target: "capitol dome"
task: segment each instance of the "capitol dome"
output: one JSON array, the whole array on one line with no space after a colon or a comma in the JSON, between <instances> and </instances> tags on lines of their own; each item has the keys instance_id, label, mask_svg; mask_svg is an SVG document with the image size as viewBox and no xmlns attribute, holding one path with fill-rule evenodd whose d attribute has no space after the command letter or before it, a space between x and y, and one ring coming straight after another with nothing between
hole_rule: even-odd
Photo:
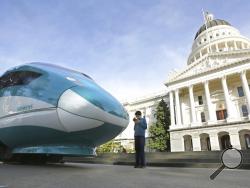
<instances>
[{"instance_id":1,"label":"capitol dome","mask_svg":"<svg viewBox=\"0 0 250 188\"><path fill-rule=\"evenodd\" d=\"M212 14L207 14L205 17L205 22L199 29L196 34L193 42L192 49L187 62L188 65L195 64L200 62L212 54L218 53L222 53L245 49L250 48L250 43L249 39L241 35L239 31L228 22L224 20L220 19L214 19Z\"/></svg>"},{"instance_id":2,"label":"capitol dome","mask_svg":"<svg viewBox=\"0 0 250 188\"><path fill-rule=\"evenodd\" d=\"M212 20L208 22L207 23L202 25L198 31L195 36L195 40L198 36L198 35L207 29L208 29L215 26L223 25L227 25L231 26L232 25L227 22L227 21L219 19L214 19L216 20Z\"/></svg>"}]
</instances>

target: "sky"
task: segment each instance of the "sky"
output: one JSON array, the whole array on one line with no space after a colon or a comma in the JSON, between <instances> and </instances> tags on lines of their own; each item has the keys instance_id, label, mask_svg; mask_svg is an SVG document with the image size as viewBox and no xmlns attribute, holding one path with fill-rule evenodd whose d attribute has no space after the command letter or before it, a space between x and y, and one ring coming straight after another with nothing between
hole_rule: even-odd
<instances>
[{"instance_id":1,"label":"sky","mask_svg":"<svg viewBox=\"0 0 250 188\"><path fill-rule=\"evenodd\" d=\"M177 0L54 0L0 0L0 74L14 66L31 62L43 62L55 64L77 70L89 75L101 86L121 101L133 100L157 92L166 90L164 84L172 70L185 68L195 34L203 23L202 9L214 14L215 18L226 20L239 30L243 36L250 37L250 1L244 0L221 1Z\"/></svg>"}]
</instances>

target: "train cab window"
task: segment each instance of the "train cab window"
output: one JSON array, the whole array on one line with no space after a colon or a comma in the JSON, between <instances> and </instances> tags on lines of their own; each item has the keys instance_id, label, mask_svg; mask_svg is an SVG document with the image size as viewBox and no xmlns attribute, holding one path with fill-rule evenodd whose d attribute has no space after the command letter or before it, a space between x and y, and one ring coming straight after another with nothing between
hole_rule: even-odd
<instances>
[{"instance_id":1,"label":"train cab window","mask_svg":"<svg viewBox=\"0 0 250 188\"><path fill-rule=\"evenodd\" d=\"M18 71L14 72L10 72L6 74L5 74L1 77L0 78L0 89L12 86L19 85L26 85L28 84L35 79L41 76L41 74L36 72L30 71Z\"/></svg>"}]
</instances>

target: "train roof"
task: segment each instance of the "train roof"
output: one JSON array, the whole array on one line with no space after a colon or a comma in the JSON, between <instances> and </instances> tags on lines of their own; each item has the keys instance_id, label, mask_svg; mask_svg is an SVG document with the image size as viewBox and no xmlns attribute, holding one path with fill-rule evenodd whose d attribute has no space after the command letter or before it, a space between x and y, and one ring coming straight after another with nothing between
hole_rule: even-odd
<instances>
[{"instance_id":1,"label":"train roof","mask_svg":"<svg viewBox=\"0 0 250 188\"><path fill-rule=\"evenodd\" d=\"M44 67L53 68L60 70L62 70L68 72L75 73L83 75L88 78L92 80L93 80L90 76L86 74L79 71L78 71L64 67L58 65L46 63L38 62L34 62L26 64L29 65L36 65Z\"/></svg>"}]
</instances>

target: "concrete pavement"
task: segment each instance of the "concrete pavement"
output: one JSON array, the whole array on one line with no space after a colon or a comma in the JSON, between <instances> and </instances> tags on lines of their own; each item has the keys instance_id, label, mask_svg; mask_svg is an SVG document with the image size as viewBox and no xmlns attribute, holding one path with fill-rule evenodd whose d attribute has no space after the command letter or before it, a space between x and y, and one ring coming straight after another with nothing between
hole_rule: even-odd
<instances>
[{"instance_id":1,"label":"concrete pavement","mask_svg":"<svg viewBox=\"0 0 250 188\"><path fill-rule=\"evenodd\" d=\"M148 167L145 169L135 169L130 166L109 165L99 164L64 163L66 164L31 165L5 164L0 164L0 185L7 185L12 188L78 188L82 187L87 188L150 188L209 188L213 187L220 188L249 188L250 184L249 180L250 174L250 170L225 170L213 181L208 178L216 169L202 168L182 168L160 167Z\"/></svg>"}]
</instances>

